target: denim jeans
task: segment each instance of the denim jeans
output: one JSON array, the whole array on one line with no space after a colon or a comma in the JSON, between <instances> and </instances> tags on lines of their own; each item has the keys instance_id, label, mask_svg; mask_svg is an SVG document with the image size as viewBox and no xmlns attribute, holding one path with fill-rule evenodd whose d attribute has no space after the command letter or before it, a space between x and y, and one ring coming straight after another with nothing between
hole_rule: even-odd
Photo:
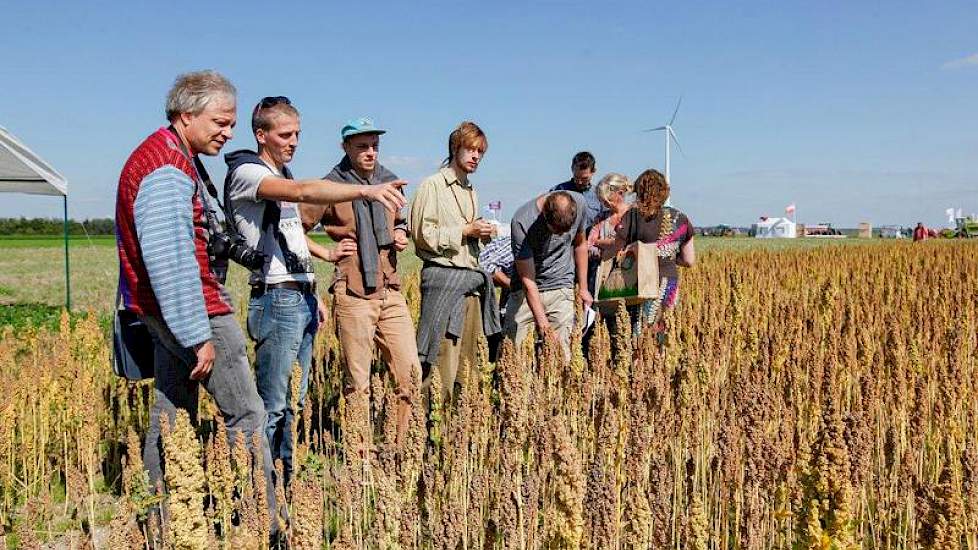
<instances>
[{"instance_id":1,"label":"denim jeans","mask_svg":"<svg viewBox=\"0 0 978 550\"><path fill-rule=\"evenodd\" d=\"M155 346L155 401L150 414L150 424L143 453L143 460L153 486L163 479L162 442L160 435L160 415L165 412L173 426L177 408L188 411L192 421L196 423L200 383L212 395L222 415L229 434L229 440L233 441L240 430L250 446L254 433L263 434L262 430L266 422L266 416L249 367L243 334L233 314L210 317L212 337L216 355L211 374L201 382L191 380L188 375L196 365L196 354L192 349L181 347L162 320L150 316L142 317L153 338ZM261 437L269 509L270 515L276 509L274 485L272 481L273 465L267 440ZM277 522L273 521L271 529L277 531Z\"/></svg>"},{"instance_id":2,"label":"denim jeans","mask_svg":"<svg viewBox=\"0 0 978 550\"><path fill-rule=\"evenodd\" d=\"M261 296L250 300L247 323L248 334L255 343L257 390L262 399L267 416L266 435L270 445L273 460L281 459L285 476L283 483L287 485L293 470L293 435L294 420L298 411L292 410L290 384L293 366L297 360L302 368L298 401L300 411L303 406L307 390L315 334L318 328L317 298L314 294L291 289L271 289Z\"/></svg>"}]
</instances>

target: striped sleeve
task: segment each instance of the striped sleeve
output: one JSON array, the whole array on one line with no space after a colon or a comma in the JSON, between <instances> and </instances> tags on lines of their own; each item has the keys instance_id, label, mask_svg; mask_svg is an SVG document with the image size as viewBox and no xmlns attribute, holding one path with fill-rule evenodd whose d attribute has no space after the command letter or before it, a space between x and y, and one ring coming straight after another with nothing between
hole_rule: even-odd
<instances>
[{"instance_id":1,"label":"striped sleeve","mask_svg":"<svg viewBox=\"0 0 978 550\"><path fill-rule=\"evenodd\" d=\"M483 250L479 258L480 267L485 271L490 274L500 270L507 274L511 271L513 260L511 245L509 237L503 237L492 240Z\"/></svg>"},{"instance_id":2,"label":"striped sleeve","mask_svg":"<svg viewBox=\"0 0 978 550\"><path fill-rule=\"evenodd\" d=\"M200 269L195 253L192 199L195 185L186 174L172 166L166 165L147 175L141 183L134 205L135 224L143 261L154 293L161 310L164 322L180 344L188 348L211 339L211 331L200 276Z\"/></svg>"}]
</instances>

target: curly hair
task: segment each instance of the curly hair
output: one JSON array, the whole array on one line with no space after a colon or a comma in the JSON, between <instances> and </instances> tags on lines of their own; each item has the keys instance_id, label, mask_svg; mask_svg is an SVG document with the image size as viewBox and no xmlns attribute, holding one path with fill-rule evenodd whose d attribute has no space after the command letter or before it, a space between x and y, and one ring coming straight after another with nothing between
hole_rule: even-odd
<instances>
[{"instance_id":1,"label":"curly hair","mask_svg":"<svg viewBox=\"0 0 978 550\"><path fill-rule=\"evenodd\" d=\"M646 218L651 218L659 210L669 197L670 187L663 174L652 168L641 173L636 179L634 184L634 188L636 196L636 206L640 214Z\"/></svg>"}]
</instances>

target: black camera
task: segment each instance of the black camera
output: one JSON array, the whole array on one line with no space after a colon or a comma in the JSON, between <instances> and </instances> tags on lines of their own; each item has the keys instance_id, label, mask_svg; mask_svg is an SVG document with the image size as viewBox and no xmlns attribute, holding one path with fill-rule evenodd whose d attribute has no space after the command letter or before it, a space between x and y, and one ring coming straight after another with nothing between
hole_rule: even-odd
<instances>
[{"instance_id":1,"label":"black camera","mask_svg":"<svg viewBox=\"0 0 978 550\"><path fill-rule=\"evenodd\" d=\"M286 248L282 250L284 264L288 272L292 274L313 273L314 269L311 257L307 257L303 258Z\"/></svg>"},{"instance_id":2,"label":"black camera","mask_svg":"<svg viewBox=\"0 0 978 550\"><path fill-rule=\"evenodd\" d=\"M262 268L266 261L266 256L260 252L248 246L243 237L237 234L234 238L223 232L216 232L211 234L207 247L208 254L213 258L220 260L231 260L250 270L257 270Z\"/></svg>"}]
</instances>

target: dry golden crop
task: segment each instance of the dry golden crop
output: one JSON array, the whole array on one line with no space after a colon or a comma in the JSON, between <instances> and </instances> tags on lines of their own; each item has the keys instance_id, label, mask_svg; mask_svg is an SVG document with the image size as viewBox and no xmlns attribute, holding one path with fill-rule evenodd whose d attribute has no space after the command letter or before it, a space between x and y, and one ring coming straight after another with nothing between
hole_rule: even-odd
<instances>
[{"instance_id":1,"label":"dry golden crop","mask_svg":"<svg viewBox=\"0 0 978 550\"><path fill-rule=\"evenodd\" d=\"M296 454L302 461L287 495L292 543L297 548L686 548L694 549L978 548L978 393L975 389L978 305L978 246L968 243L929 242L922 245L851 246L777 251L751 250L710 253L683 275L681 304L670 317L664 346L648 335L610 334L600 327L587 354L576 353L567 365L557 350L507 347L494 366L482 354L452 404L434 399L426 416L418 408L402 441L394 439L396 398L383 368L374 377L371 400L340 398L340 352L335 337L321 338ZM120 493L110 525L113 544L137 547L156 529L146 511L156 503L141 472L135 440L143 432L150 395L146 385L128 385L111 377L104 334L92 317L52 333L3 334L0 345L0 524L30 545L49 538L57 518L98 526L107 491ZM184 478L171 480L169 501L179 508L162 531L167 543L188 547L260 548L265 544L260 473L242 440L228 440L206 401L196 440L181 417L169 437ZM407 291L416 308L416 279Z\"/></svg>"}]
</instances>

